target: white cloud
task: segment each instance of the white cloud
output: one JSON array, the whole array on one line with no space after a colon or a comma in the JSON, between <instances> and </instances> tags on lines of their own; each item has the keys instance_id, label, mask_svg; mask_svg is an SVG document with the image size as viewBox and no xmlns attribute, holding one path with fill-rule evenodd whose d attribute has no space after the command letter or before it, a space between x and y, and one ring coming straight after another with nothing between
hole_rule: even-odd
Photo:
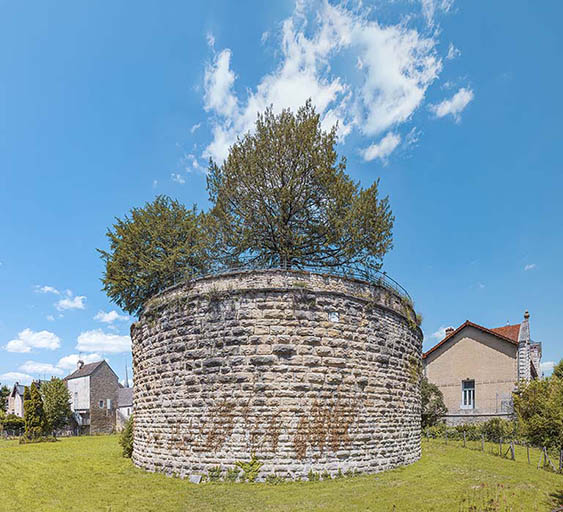
<instances>
[{"instance_id":1,"label":"white cloud","mask_svg":"<svg viewBox=\"0 0 563 512\"><path fill-rule=\"evenodd\" d=\"M61 369L56 367L51 364L32 361L27 361L19 367L19 370L31 374L47 375L49 376L61 375L64 373Z\"/></svg>"},{"instance_id":2,"label":"white cloud","mask_svg":"<svg viewBox=\"0 0 563 512\"><path fill-rule=\"evenodd\" d=\"M30 329L25 329L19 333L17 338L9 341L4 347L8 352L27 353L31 352L34 348L54 350L60 347L60 338L53 333L45 330L37 332L35 332Z\"/></svg>"},{"instance_id":3,"label":"white cloud","mask_svg":"<svg viewBox=\"0 0 563 512\"><path fill-rule=\"evenodd\" d=\"M445 338L446 334L445 332L448 327L446 326L439 326L441 327L430 336L438 340L441 340Z\"/></svg>"},{"instance_id":4,"label":"white cloud","mask_svg":"<svg viewBox=\"0 0 563 512\"><path fill-rule=\"evenodd\" d=\"M190 130L191 134L195 133L195 131L196 131L201 127L201 123L197 123L192 126Z\"/></svg>"},{"instance_id":5,"label":"white cloud","mask_svg":"<svg viewBox=\"0 0 563 512\"><path fill-rule=\"evenodd\" d=\"M46 319L51 322L54 321L55 321L55 317L52 315L48 315L47 314Z\"/></svg>"},{"instance_id":6,"label":"white cloud","mask_svg":"<svg viewBox=\"0 0 563 512\"><path fill-rule=\"evenodd\" d=\"M108 323L108 324L112 323L117 320L122 321L127 321L131 318L126 315L121 315L115 310L107 312L99 311L94 317L94 319L104 323Z\"/></svg>"},{"instance_id":7,"label":"white cloud","mask_svg":"<svg viewBox=\"0 0 563 512\"><path fill-rule=\"evenodd\" d=\"M60 311L78 309L82 310L85 309L85 302L88 298L85 296L73 296L72 290L65 290L66 298L61 299L55 303L56 309Z\"/></svg>"},{"instance_id":8,"label":"white cloud","mask_svg":"<svg viewBox=\"0 0 563 512\"><path fill-rule=\"evenodd\" d=\"M210 32L208 32L206 36L207 43L209 47L213 48L215 44L215 39L214 35Z\"/></svg>"},{"instance_id":9,"label":"white cloud","mask_svg":"<svg viewBox=\"0 0 563 512\"><path fill-rule=\"evenodd\" d=\"M394 151L401 141L401 137L394 133L390 132L377 143L371 145L363 150L362 153L364 160L369 161L379 158L384 161Z\"/></svg>"},{"instance_id":10,"label":"white cloud","mask_svg":"<svg viewBox=\"0 0 563 512\"><path fill-rule=\"evenodd\" d=\"M452 60L461 55L461 51L454 46L453 43L450 43L448 48L448 52L446 56L447 61L448 60Z\"/></svg>"},{"instance_id":11,"label":"white cloud","mask_svg":"<svg viewBox=\"0 0 563 512\"><path fill-rule=\"evenodd\" d=\"M78 360L82 360L86 364L103 360L103 357L96 353L91 353L89 354L71 354L60 359L57 364L57 367L63 370L73 370L77 368Z\"/></svg>"},{"instance_id":12,"label":"white cloud","mask_svg":"<svg viewBox=\"0 0 563 512\"><path fill-rule=\"evenodd\" d=\"M35 288L36 293L50 293L58 295L62 294L59 290L51 286L46 285L44 286L36 285Z\"/></svg>"},{"instance_id":13,"label":"white cloud","mask_svg":"<svg viewBox=\"0 0 563 512\"><path fill-rule=\"evenodd\" d=\"M524 268L524 271L527 271L532 270L536 268L536 264L534 263L530 264L526 264Z\"/></svg>"},{"instance_id":14,"label":"white cloud","mask_svg":"<svg viewBox=\"0 0 563 512\"><path fill-rule=\"evenodd\" d=\"M0 381L4 384L8 383L12 384L17 381L19 384L28 385L33 381L33 377L30 375L18 372L8 372L0 375Z\"/></svg>"},{"instance_id":15,"label":"white cloud","mask_svg":"<svg viewBox=\"0 0 563 512\"><path fill-rule=\"evenodd\" d=\"M553 370L554 367L556 363L553 361L544 361L546 362L541 362L540 367L541 367L541 371L545 373L549 373L550 374Z\"/></svg>"},{"instance_id":16,"label":"white cloud","mask_svg":"<svg viewBox=\"0 0 563 512\"><path fill-rule=\"evenodd\" d=\"M434 26L436 14L440 11L444 12L448 12L451 8L453 4L453 0L420 0L422 11L427 23L430 27Z\"/></svg>"},{"instance_id":17,"label":"white cloud","mask_svg":"<svg viewBox=\"0 0 563 512\"><path fill-rule=\"evenodd\" d=\"M246 91L244 99L239 99L235 92L235 74L231 69L231 49L223 49L205 69L204 90L204 108L212 114L212 139L202 156L211 156L221 163L237 136L253 129L257 114L272 104L275 114L288 107L295 111L310 97L321 115L324 129L339 122L339 136L344 137L354 129L367 138L377 136L410 120L413 114L423 103L427 88L437 79L443 64L436 51L435 38L421 35L416 29L408 28L405 23L384 26L367 18L368 14L323 2L317 12L307 12L307 4L299 3L292 17L283 22L279 65L274 71L262 77L254 90ZM333 73L333 60L344 56L358 63L357 76L346 81Z\"/></svg>"},{"instance_id":18,"label":"white cloud","mask_svg":"<svg viewBox=\"0 0 563 512\"><path fill-rule=\"evenodd\" d=\"M472 89L462 88L451 98L445 100L438 104L430 106L430 110L433 111L437 118L441 118L451 114L457 123L460 119L460 114L473 99L474 95Z\"/></svg>"},{"instance_id":19,"label":"white cloud","mask_svg":"<svg viewBox=\"0 0 563 512\"><path fill-rule=\"evenodd\" d=\"M172 173L171 176L172 181L176 182L180 184L185 184L185 180L183 176L177 173Z\"/></svg>"},{"instance_id":20,"label":"white cloud","mask_svg":"<svg viewBox=\"0 0 563 512\"><path fill-rule=\"evenodd\" d=\"M131 348L131 340L129 336L125 336L109 333L105 333L100 329L85 331L78 336L76 350L87 352L117 353L128 352Z\"/></svg>"}]
</instances>

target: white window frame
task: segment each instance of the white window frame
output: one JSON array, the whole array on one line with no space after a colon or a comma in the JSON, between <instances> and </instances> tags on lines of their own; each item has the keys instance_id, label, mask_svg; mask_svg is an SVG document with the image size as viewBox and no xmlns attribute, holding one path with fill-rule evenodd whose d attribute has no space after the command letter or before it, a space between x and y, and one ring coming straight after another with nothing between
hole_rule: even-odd
<instances>
[{"instance_id":1,"label":"white window frame","mask_svg":"<svg viewBox=\"0 0 563 512\"><path fill-rule=\"evenodd\" d=\"M474 379L466 379L462 381L461 392L461 402L460 409L475 409L475 388L476 388ZM466 386L466 382L468 384L473 383L472 387Z\"/></svg>"}]
</instances>

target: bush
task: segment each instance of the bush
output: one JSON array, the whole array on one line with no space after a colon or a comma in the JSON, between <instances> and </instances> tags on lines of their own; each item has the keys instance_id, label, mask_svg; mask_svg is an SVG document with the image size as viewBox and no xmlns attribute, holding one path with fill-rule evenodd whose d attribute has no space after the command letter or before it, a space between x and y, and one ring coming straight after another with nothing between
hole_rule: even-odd
<instances>
[{"instance_id":1,"label":"bush","mask_svg":"<svg viewBox=\"0 0 563 512\"><path fill-rule=\"evenodd\" d=\"M242 480L250 482L255 482L258 476L263 463L258 460L253 453L249 462L236 461L235 465L239 467L243 471Z\"/></svg>"},{"instance_id":2,"label":"bush","mask_svg":"<svg viewBox=\"0 0 563 512\"><path fill-rule=\"evenodd\" d=\"M441 422L444 415L446 414L447 410L443 400L443 395L437 386L429 382L426 377L423 377L421 381L421 394L422 416L422 428L424 428L436 425Z\"/></svg>"},{"instance_id":3,"label":"bush","mask_svg":"<svg viewBox=\"0 0 563 512\"><path fill-rule=\"evenodd\" d=\"M481 429L481 433L484 434L486 441L494 442L498 442L502 439L515 439L517 431L515 422L504 420L500 418L493 418L482 424Z\"/></svg>"},{"instance_id":4,"label":"bush","mask_svg":"<svg viewBox=\"0 0 563 512\"><path fill-rule=\"evenodd\" d=\"M225 481L230 482L235 482L237 481L239 477L240 469L239 467L233 467L235 468L231 468L227 469L225 477Z\"/></svg>"},{"instance_id":5,"label":"bush","mask_svg":"<svg viewBox=\"0 0 563 512\"><path fill-rule=\"evenodd\" d=\"M24 429L25 425L24 419L18 416L13 414L9 414L4 417L1 422L4 431L20 431Z\"/></svg>"},{"instance_id":6,"label":"bush","mask_svg":"<svg viewBox=\"0 0 563 512\"><path fill-rule=\"evenodd\" d=\"M127 458L131 458L133 451L133 442L134 422L134 418L132 414L126 423L125 427L120 436L119 443L122 448L122 455Z\"/></svg>"},{"instance_id":7,"label":"bush","mask_svg":"<svg viewBox=\"0 0 563 512\"><path fill-rule=\"evenodd\" d=\"M220 466L216 466L211 468L208 470L208 480L211 482L217 482L221 480L221 475L222 471Z\"/></svg>"}]
</instances>

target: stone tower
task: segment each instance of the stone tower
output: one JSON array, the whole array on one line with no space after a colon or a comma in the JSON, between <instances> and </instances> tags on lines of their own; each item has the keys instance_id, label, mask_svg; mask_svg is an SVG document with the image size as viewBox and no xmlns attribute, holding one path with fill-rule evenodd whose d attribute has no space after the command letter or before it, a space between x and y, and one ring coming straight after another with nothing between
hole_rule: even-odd
<instances>
[{"instance_id":1,"label":"stone tower","mask_svg":"<svg viewBox=\"0 0 563 512\"><path fill-rule=\"evenodd\" d=\"M529 382L531 378L530 363L530 343L529 312L526 310L524 314L524 319L520 326L518 341L518 381L525 380L523 381Z\"/></svg>"}]
</instances>

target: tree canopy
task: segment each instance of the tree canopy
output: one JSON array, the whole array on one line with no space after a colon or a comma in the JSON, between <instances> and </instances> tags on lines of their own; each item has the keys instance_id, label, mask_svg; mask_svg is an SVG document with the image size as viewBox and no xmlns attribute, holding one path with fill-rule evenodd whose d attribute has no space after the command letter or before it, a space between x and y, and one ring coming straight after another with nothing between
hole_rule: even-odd
<instances>
[{"instance_id":1,"label":"tree canopy","mask_svg":"<svg viewBox=\"0 0 563 512\"><path fill-rule=\"evenodd\" d=\"M267 267L318 269L352 268L365 271L380 270L383 256L392 248L392 229L394 221L387 197L379 198L379 180L364 190L346 174L346 160L336 153L337 133L336 127L324 132L319 116L310 101L295 113L285 110L276 115L271 108L258 116L254 132L242 136L230 149L228 157L221 165L210 159L207 184L211 205L209 213L198 212L195 206L189 209L177 201L161 195L141 208L134 208L107 231L109 250L98 250L105 264L103 287L110 299L127 312L138 314L148 299L169 286L214 268L225 268L242 263Z\"/></svg>"},{"instance_id":2,"label":"tree canopy","mask_svg":"<svg viewBox=\"0 0 563 512\"><path fill-rule=\"evenodd\" d=\"M515 413L523 433L529 442L534 445L562 449L563 445L563 378L554 374L550 377L539 380L534 380L528 383L520 383L519 388L513 397Z\"/></svg>"},{"instance_id":3,"label":"tree canopy","mask_svg":"<svg viewBox=\"0 0 563 512\"><path fill-rule=\"evenodd\" d=\"M388 198L378 199L378 180L364 190L346 174L346 160L338 157L335 147L337 140L336 126L327 132L322 130L319 116L310 101L295 114L288 109L275 116L271 108L258 116L255 132L246 134L233 145L226 160L220 166L211 160L208 175L208 189L213 207L210 212L219 257L228 263L242 258L253 263L286 267L332 268L347 265L360 265L365 268L379 269L384 255L392 246L392 228L394 219L390 210Z\"/></svg>"},{"instance_id":4,"label":"tree canopy","mask_svg":"<svg viewBox=\"0 0 563 512\"><path fill-rule=\"evenodd\" d=\"M48 425L43 406L42 398L37 384L33 383L30 386L26 386L24 392L24 411L25 431L24 438L29 441L38 440L47 435L48 431Z\"/></svg>"},{"instance_id":5,"label":"tree canopy","mask_svg":"<svg viewBox=\"0 0 563 512\"><path fill-rule=\"evenodd\" d=\"M141 208L134 208L122 219L117 219L112 229L108 229L106 235L110 243L109 251L98 250L105 263L105 270L102 280L104 290L110 298L124 310L130 313L138 313L147 299L166 288L197 273L204 272L208 266L207 250L209 245L204 227L205 215L197 211L197 207L187 208L179 202L161 195Z\"/></svg>"},{"instance_id":6,"label":"tree canopy","mask_svg":"<svg viewBox=\"0 0 563 512\"><path fill-rule=\"evenodd\" d=\"M66 426L72 414L70 406L70 393L64 381L61 379L53 377L50 381L42 383L41 391L46 419L50 431L53 432Z\"/></svg>"},{"instance_id":7,"label":"tree canopy","mask_svg":"<svg viewBox=\"0 0 563 512\"><path fill-rule=\"evenodd\" d=\"M10 394L10 390L6 385L2 385L1 387L0 385L0 411L7 411L8 405L8 398Z\"/></svg>"}]
</instances>

